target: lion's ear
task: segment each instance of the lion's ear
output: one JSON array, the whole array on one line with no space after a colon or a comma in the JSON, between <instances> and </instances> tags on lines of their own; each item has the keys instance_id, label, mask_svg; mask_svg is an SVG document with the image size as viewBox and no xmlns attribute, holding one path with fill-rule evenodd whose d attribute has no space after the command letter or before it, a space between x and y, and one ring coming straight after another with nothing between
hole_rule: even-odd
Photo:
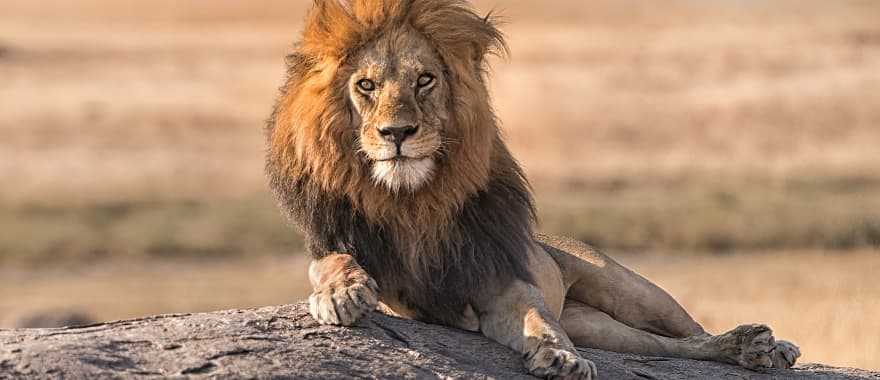
<instances>
[{"instance_id":1,"label":"lion's ear","mask_svg":"<svg viewBox=\"0 0 880 380\"><path fill-rule=\"evenodd\" d=\"M493 12L486 16L479 16L465 1L417 1L411 3L410 15L412 25L432 40L444 58L473 68L482 69L488 55L492 54L501 56L505 56L508 50L503 35L499 29L500 20Z\"/></svg>"},{"instance_id":2,"label":"lion's ear","mask_svg":"<svg viewBox=\"0 0 880 380\"><path fill-rule=\"evenodd\" d=\"M345 54L345 49L353 45L355 40L359 37L360 26L353 16L353 3L349 0L314 0L314 5L307 17L300 50L314 56L341 56Z\"/></svg>"}]
</instances>

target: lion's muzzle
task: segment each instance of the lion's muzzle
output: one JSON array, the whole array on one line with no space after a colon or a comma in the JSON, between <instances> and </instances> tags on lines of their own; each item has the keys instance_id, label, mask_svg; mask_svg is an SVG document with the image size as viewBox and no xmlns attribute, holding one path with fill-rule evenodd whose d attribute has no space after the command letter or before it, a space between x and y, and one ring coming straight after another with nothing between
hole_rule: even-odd
<instances>
[{"instance_id":1,"label":"lion's muzzle","mask_svg":"<svg viewBox=\"0 0 880 380\"><path fill-rule=\"evenodd\" d=\"M401 148L405 140L415 135L418 131L419 127L411 124L404 125L396 125L384 126L377 129L381 137L387 141L393 143L396 147L397 156L402 155Z\"/></svg>"}]
</instances>

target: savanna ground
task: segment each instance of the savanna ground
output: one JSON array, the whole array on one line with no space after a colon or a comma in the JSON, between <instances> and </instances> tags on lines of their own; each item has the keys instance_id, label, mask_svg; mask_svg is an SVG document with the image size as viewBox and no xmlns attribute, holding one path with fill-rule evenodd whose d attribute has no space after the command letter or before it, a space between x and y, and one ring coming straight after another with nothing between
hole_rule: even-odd
<instances>
[{"instance_id":1,"label":"savanna ground","mask_svg":"<svg viewBox=\"0 0 880 380\"><path fill-rule=\"evenodd\" d=\"M711 331L719 332L738 323L763 321L802 346L805 360L880 370L880 290L874 278L880 267L880 5L873 1L679 1L481 0L480 9L498 8L510 21L506 29L514 56L508 61L496 61L492 91L512 149L525 166L537 192L543 231L572 235L598 245L669 290ZM102 319L282 303L303 298L308 293L300 240L276 212L262 176L262 126L282 77L284 55L297 32L307 1L281 0L240 1L0 0L0 259L0 322L10 326L21 314L76 308Z\"/></svg>"}]
</instances>

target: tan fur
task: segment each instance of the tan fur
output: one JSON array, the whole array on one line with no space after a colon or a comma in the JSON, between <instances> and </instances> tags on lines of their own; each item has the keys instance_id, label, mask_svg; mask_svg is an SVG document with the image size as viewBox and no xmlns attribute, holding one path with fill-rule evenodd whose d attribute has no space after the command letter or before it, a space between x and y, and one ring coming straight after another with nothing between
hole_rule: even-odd
<instances>
[{"instance_id":1,"label":"tan fur","mask_svg":"<svg viewBox=\"0 0 880 380\"><path fill-rule=\"evenodd\" d=\"M503 143L485 88L485 54L506 51L501 35L490 18L478 18L462 0L317 0L291 63L291 77L279 99L269 140L268 167L280 192L306 178L319 188L304 187L296 196L338 200L355 215L363 215L366 224L382 227L369 231L388 235L392 246L370 242L389 253L407 255L403 270L426 275L436 268L459 270L463 264L447 250L449 239L481 239L470 230L449 234L464 206L497 179L522 185L520 169ZM775 341L767 327L750 324L716 337L706 334L675 300L658 287L585 244L570 239L540 236L531 240L530 227L500 235L520 235L527 251L527 257L527 274L487 278L484 293L468 298L458 317L447 323L469 330L477 330L521 353L530 372L541 377L589 379L596 377L596 366L578 355L574 344L618 351L724 361L752 368L792 366L799 353L794 345ZM352 255L328 247L341 238L313 233L328 241L316 255L309 274L316 292L309 298L313 316L322 323L351 325L382 302L384 310L402 317L429 318L397 295L415 284L385 280L382 290ZM390 141L384 127L417 126L403 143ZM324 210L315 205L294 211L308 218ZM528 219L519 225L531 226Z\"/></svg>"},{"instance_id":2,"label":"tan fur","mask_svg":"<svg viewBox=\"0 0 880 380\"><path fill-rule=\"evenodd\" d=\"M718 336L711 336L666 292L638 274L624 267L606 255L583 243L569 238L539 235L536 239L542 247L535 254L551 256L558 264L560 272L548 271L535 275L552 277L563 283L565 305L559 319L564 330L576 345L613 351L650 355L719 361L743 366L750 369L769 368L788 368L794 365L800 354L798 347L786 341L776 341L769 327L761 325L744 325ZM552 294L559 290L554 288L544 294Z\"/></svg>"}]
</instances>

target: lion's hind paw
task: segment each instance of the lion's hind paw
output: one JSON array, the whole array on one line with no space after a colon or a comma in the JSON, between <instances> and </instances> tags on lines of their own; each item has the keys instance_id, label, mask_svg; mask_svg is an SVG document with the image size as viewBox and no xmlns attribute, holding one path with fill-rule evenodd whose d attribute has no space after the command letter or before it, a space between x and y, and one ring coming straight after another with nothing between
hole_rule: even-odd
<instances>
[{"instance_id":1,"label":"lion's hind paw","mask_svg":"<svg viewBox=\"0 0 880 380\"><path fill-rule=\"evenodd\" d=\"M781 340L777 340L770 354L773 364L773 368L789 369L793 366L801 355L799 347L790 342Z\"/></svg>"},{"instance_id":2,"label":"lion's hind paw","mask_svg":"<svg viewBox=\"0 0 880 380\"><path fill-rule=\"evenodd\" d=\"M720 353L723 360L754 370L773 367L773 362L771 354L776 344L771 329L764 325L752 324L740 326L726 333L713 337L710 342Z\"/></svg>"},{"instance_id":3,"label":"lion's hind paw","mask_svg":"<svg viewBox=\"0 0 880 380\"><path fill-rule=\"evenodd\" d=\"M541 347L529 358L527 358L527 365L529 370L533 375L549 379L593 380L597 378L597 369L594 363L586 359L582 358L576 353L564 349L548 347Z\"/></svg>"}]
</instances>

